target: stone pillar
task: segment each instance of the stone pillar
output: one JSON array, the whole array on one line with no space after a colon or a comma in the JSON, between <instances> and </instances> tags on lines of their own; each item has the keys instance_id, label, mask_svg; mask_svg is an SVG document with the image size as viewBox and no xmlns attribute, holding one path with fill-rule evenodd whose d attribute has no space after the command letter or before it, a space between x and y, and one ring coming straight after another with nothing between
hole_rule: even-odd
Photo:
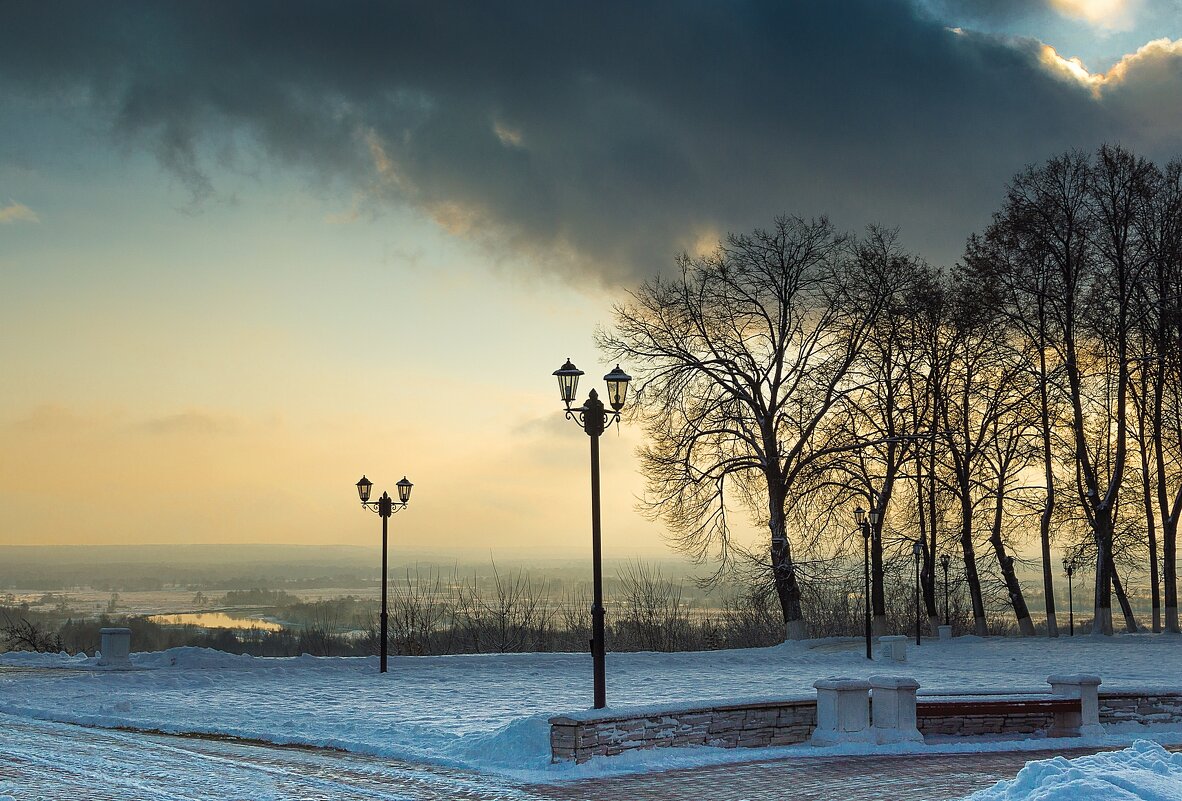
<instances>
[{"instance_id":1,"label":"stone pillar","mask_svg":"<svg viewBox=\"0 0 1182 801\"><path fill-rule=\"evenodd\" d=\"M881 744L903 742L923 742L923 737L917 728L916 705L916 691L919 687L918 682L911 678L874 675L869 678L872 698L873 718L873 732L877 743Z\"/></svg>"},{"instance_id":2,"label":"stone pillar","mask_svg":"<svg viewBox=\"0 0 1182 801\"><path fill-rule=\"evenodd\" d=\"M1104 733L1099 721L1098 687L1101 683L1101 677L1084 674L1050 675L1047 680L1054 695L1080 699L1080 710L1078 714L1073 713L1062 715L1057 713L1049 736L1100 736Z\"/></svg>"},{"instance_id":3,"label":"stone pillar","mask_svg":"<svg viewBox=\"0 0 1182 801\"><path fill-rule=\"evenodd\" d=\"M131 633L130 628L104 628L100 630L101 636L101 655L97 665L116 667L131 667L129 658Z\"/></svg>"},{"instance_id":4,"label":"stone pillar","mask_svg":"<svg viewBox=\"0 0 1182 801\"><path fill-rule=\"evenodd\" d=\"M817 726L810 739L811 744L820 746L851 742L875 742L874 734L869 729L869 681L841 677L819 680L813 684L817 691Z\"/></svg>"},{"instance_id":5,"label":"stone pillar","mask_svg":"<svg viewBox=\"0 0 1182 801\"><path fill-rule=\"evenodd\" d=\"M900 635L888 635L879 638L880 650L880 658L886 660L897 662L906 662L906 657L907 645L910 640L910 636Z\"/></svg>"},{"instance_id":6,"label":"stone pillar","mask_svg":"<svg viewBox=\"0 0 1182 801\"><path fill-rule=\"evenodd\" d=\"M952 640L952 625L938 625L938 635L940 640Z\"/></svg>"}]
</instances>

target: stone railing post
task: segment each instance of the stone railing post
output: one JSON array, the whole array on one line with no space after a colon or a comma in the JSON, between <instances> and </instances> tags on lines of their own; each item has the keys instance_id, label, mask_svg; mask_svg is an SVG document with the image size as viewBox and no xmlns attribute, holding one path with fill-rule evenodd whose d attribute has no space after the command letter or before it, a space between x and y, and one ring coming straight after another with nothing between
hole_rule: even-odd
<instances>
[{"instance_id":1,"label":"stone railing post","mask_svg":"<svg viewBox=\"0 0 1182 801\"><path fill-rule=\"evenodd\" d=\"M130 651L131 628L104 628L100 630L101 640L101 654L97 665L115 667L130 667L129 655Z\"/></svg>"},{"instance_id":2,"label":"stone railing post","mask_svg":"<svg viewBox=\"0 0 1182 801\"><path fill-rule=\"evenodd\" d=\"M844 678L819 679L814 685L817 691L817 725L810 739L811 744L820 746L851 742L875 742L875 736L869 729L869 681Z\"/></svg>"},{"instance_id":3,"label":"stone railing post","mask_svg":"<svg viewBox=\"0 0 1182 801\"><path fill-rule=\"evenodd\" d=\"M881 744L903 742L923 742L923 737L917 728L916 705L916 691L919 687L918 681L905 677L880 676L876 675L869 678L871 690L873 713L873 732L877 743Z\"/></svg>"},{"instance_id":4,"label":"stone railing post","mask_svg":"<svg viewBox=\"0 0 1182 801\"><path fill-rule=\"evenodd\" d=\"M896 662L906 662L907 645L911 638L904 635L888 635L879 638L880 650L880 658L890 660Z\"/></svg>"},{"instance_id":5,"label":"stone railing post","mask_svg":"<svg viewBox=\"0 0 1182 801\"><path fill-rule=\"evenodd\" d=\"M1098 687L1101 683L1101 677L1084 674L1050 675L1047 680L1051 687L1052 694L1065 697L1080 699L1080 710L1078 714L1074 713L1061 715L1057 713L1049 736L1101 736L1103 732L1099 719Z\"/></svg>"}]
</instances>

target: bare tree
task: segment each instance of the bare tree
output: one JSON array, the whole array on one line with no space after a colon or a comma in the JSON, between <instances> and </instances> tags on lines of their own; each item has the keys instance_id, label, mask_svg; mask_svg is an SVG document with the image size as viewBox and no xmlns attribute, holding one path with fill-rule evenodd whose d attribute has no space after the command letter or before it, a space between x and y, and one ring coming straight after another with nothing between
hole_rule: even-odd
<instances>
[{"instance_id":1,"label":"bare tree","mask_svg":"<svg viewBox=\"0 0 1182 801\"><path fill-rule=\"evenodd\" d=\"M807 532L788 530L789 510L817 462L851 444L819 441L818 431L851 391L850 370L872 330L887 293L875 268L856 259L848 238L836 232L828 221L780 217L771 230L729 236L711 255L679 257L679 275L647 281L628 302L615 307L615 330L599 335L600 348L614 360L625 361L639 374L639 411L651 444L641 450L642 468L648 480L647 510L667 523L680 548L699 559L716 550L724 570L738 552L727 520L727 501L738 501L769 529L767 551L788 638L807 636L792 537L799 541Z\"/></svg>"},{"instance_id":2,"label":"bare tree","mask_svg":"<svg viewBox=\"0 0 1182 801\"><path fill-rule=\"evenodd\" d=\"M999 214L983 235L970 237L966 250L966 264L977 278L991 286L998 302L996 306L1016 335L1028 366L1028 384L1035 392L1043 481L1043 501L1039 519L1039 539L1048 637L1058 637L1058 631L1051 551L1051 533L1057 499L1056 460L1055 456L1056 428L1060 419L1059 395L1054 385L1061 375L1061 364L1052 345L1051 306L1057 287L1050 257L1045 247L1018 234L1012 218L1022 210L1007 208L1007 214Z\"/></svg>"},{"instance_id":3,"label":"bare tree","mask_svg":"<svg viewBox=\"0 0 1182 801\"><path fill-rule=\"evenodd\" d=\"M6 613L4 623L0 628L0 633L4 638L8 647L14 650L25 650L51 653L63 651L63 643L60 633L48 631L37 624L23 617L13 621Z\"/></svg>"},{"instance_id":4,"label":"bare tree","mask_svg":"<svg viewBox=\"0 0 1182 801\"><path fill-rule=\"evenodd\" d=\"M1138 367L1138 437L1147 507L1153 502L1161 528L1163 549L1162 574L1164 581L1165 629L1179 632L1176 559L1178 522L1182 509L1182 399L1178 388L1182 377L1182 162L1174 161L1163 170L1154 170L1149 178L1150 190L1139 219L1140 235L1148 260L1147 278L1138 283L1142 308L1139 324L1141 358ZM1157 551L1155 539L1154 512L1146 510L1155 631L1159 629Z\"/></svg>"}]
</instances>

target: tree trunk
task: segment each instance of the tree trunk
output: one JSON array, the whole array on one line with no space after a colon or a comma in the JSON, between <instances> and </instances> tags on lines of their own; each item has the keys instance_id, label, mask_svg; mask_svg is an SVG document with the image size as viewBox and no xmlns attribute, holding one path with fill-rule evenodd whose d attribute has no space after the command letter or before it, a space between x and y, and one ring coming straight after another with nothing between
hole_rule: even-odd
<instances>
[{"instance_id":1,"label":"tree trunk","mask_svg":"<svg viewBox=\"0 0 1182 801\"><path fill-rule=\"evenodd\" d=\"M961 541L965 567L965 577L969 590L973 613L974 623L974 633L979 636L988 636L988 630L979 578L975 561L975 551L972 540L971 517L971 511L965 510L962 514L962 530Z\"/></svg>"},{"instance_id":2,"label":"tree trunk","mask_svg":"<svg viewBox=\"0 0 1182 801\"><path fill-rule=\"evenodd\" d=\"M1147 531L1147 541L1149 556L1152 614L1152 630L1155 634L1161 631L1161 601L1159 585L1159 574L1157 554L1156 516L1153 504L1151 480L1149 472L1149 461L1143 425L1145 416L1141 414L1141 425L1138 438L1141 461L1143 499Z\"/></svg>"},{"instance_id":3,"label":"tree trunk","mask_svg":"<svg viewBox=\"0 0 1182 801\"><path fill-rule=\"evenodd\" d=\"M885 606L884 573L884 565L881 535L883 520L881 516L877 524L872 526L871 551L871 595L872 617L872 633L875 638L888 634Z\"/></svg>"},{"instance_id":4,"label":"tree trunk","mask_svg":"<svg viewBox=\"0 0 1182 801\"><path fill-rule=\"evenodd\" d=\"M1035 632L1020 584L1016 577L1013 557L1007 555L1004 543L1001 536L1002 518L1002 495L999 489L995 503L994 518L990 538L999 566L1003 576L1021 635L1026 636L1033 636ZM1003 476L998 483L1005 481Z\"/></svg>"},{"instance_id":5,"label":"tree trunk","mask_svg":"<svg viewBox=\"0 0 1182 801\"><path fill-rule=\"evenodd\" d=\"M1119 577L1119 573L1111 563L1110 567L1114 591L1122 610L1125 620L1126 633L1137 633L1138 627L1132 609Z\"/></svg>"},{"instance_id":6,"label":"tree trunk","mask_svg":"<svg viewBox=\"0 0 1182 801\"><path fill-rule=\"evenodd\" d=\"M1039 341L1040 364L1039 382L1040 400L1040 416L1045 489L1045 501L1043 510L1040 516L1040 540L1047 632L1048 637L1054 638L1059 636L1056 614L1055 594L1051 558L1050 530L1055 503L1054 464L1052 453L1052 434L1049 410L1048 380L1045 350L1045 342Z\"/></svg>"},{"instance_id":7,"label":"tree trunk","mask_svg":"<svg viewBox=\"0 0 1182 801\"><path fill-rule=\"evenodd\" d=\"M1163 570L1164 586L1165 630L1172 633L1179 633L1176 558L1177 520L1172 517L1163 522Z\"/></svg>"},{"instance_id":8,"label":"tree trunk","mask_svg":"<svg viewBox=\"0 0 1182 801\"><path fill-rule=\"evenodd\" d=\"M771 552L774 581L777 597L781 606L787 640L800 640L807 638L807 629L802 612L800 592L786 532L786 523L784 511L784 497L782 492L769 491L769 527L771 535Z\"/></svg>"},{"instance_id":9,"label":"tree trunk","mask_svg":"<svg viewBox=\"0 0 1182 801\"><path fill-rule=\"evenodd\" d=\"M1111 605L1112 572L1110 568L1111 563L1112 523L1110 507L1102 506L1096 513L1094 519L1094 527L1097 551L1094 591L1094 617L1091 632L1093 636L1111 636L1113 632Z\"/></svg>"}]
</instances>

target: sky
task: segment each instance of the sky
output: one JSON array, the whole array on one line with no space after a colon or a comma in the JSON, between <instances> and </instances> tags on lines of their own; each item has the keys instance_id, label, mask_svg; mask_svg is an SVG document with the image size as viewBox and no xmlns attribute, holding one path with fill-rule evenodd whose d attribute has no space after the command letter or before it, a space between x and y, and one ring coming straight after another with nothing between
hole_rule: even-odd
<instances>
[{"instance_id":1,"label":"sky","mask_svg":"<svg viewBox=\"0 0 1182 801\"><path fill-rule=\"evenodd\" d=\"M410 506L390 521L393 546L477 555L581 555L589 552L588 438L563 417L552 372L568 357L587 373L580 395L611 368L594 349L594 330L611 325L611 307L642 281L671 268L677 252L706 250L726 234L769 225L777 214L827 215L843 230L898 225L904 245L935 264L954 264L968 235L986 225L1013 173L1065 150L1118 142L1160 163L1182 156L1182 0L844 0L832 2L413 2L53 3L0 1L0 546L147 543L377 544L379 521L360 510L353 485L364 472L380 494L405 475L416 484ZM637 514L639 430L628 424L603 438L604 555L620 558L669 553L661 526Z\"/></svg>"}]
</instances>

